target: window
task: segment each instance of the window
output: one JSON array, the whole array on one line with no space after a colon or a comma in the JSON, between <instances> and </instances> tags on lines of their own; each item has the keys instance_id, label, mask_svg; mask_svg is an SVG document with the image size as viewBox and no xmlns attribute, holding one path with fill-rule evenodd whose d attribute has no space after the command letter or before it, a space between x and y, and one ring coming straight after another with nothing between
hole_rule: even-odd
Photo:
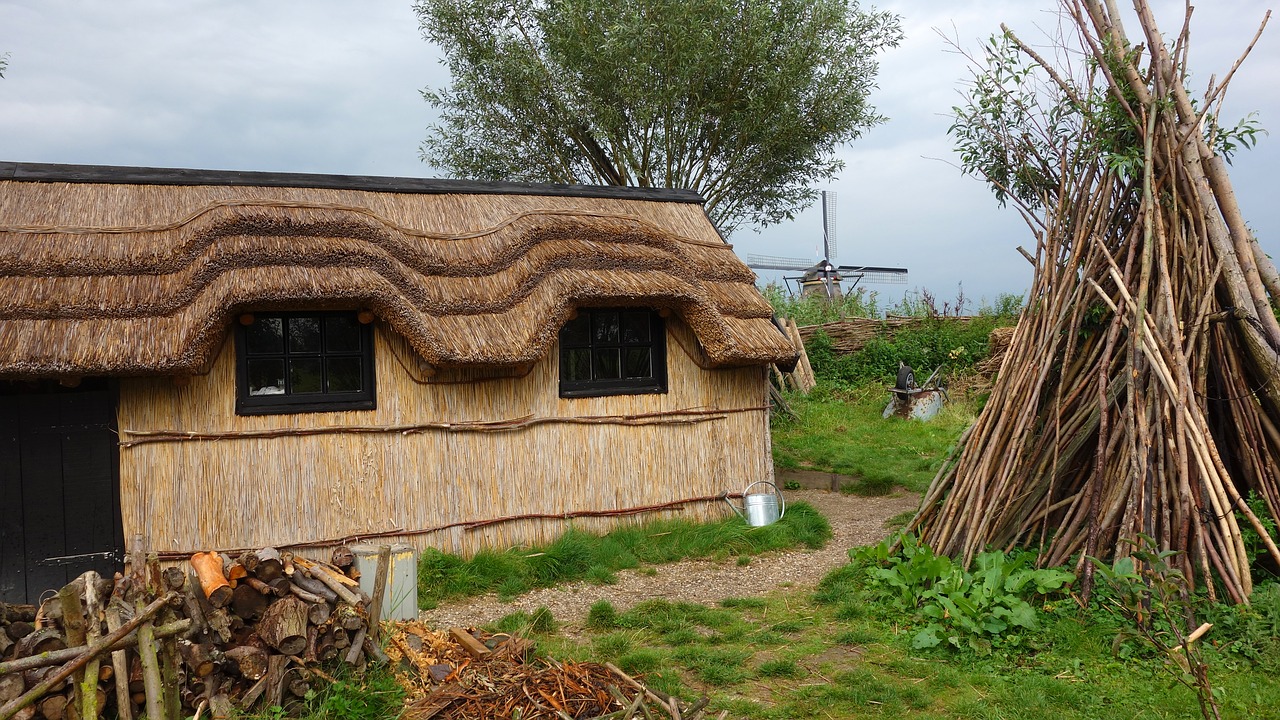
<instances>
[{"instance_id":1,"label":"window","mask_svg":"<svg viewBox=\"0 0 1280 720\"><path fill-rule=\"evenodd\" d=\"M580 309L576 317L564 326L560 334L560 397L581 397L620 394L665 393L667 388L664 323L658 313L645 309Z\"/></svg>"},{"instance_id":2,"label":"window","mask_svg":"<svg viewBox=\"0 0 1280 720\"><path fill-rule=\"evenodd\" d=\"M238 326L236 341L237 363L237 413L243 415L375 409L372 325L359 322L356 312L299 312L246 315L252 322Z\"/></svg>"}]
</instances>

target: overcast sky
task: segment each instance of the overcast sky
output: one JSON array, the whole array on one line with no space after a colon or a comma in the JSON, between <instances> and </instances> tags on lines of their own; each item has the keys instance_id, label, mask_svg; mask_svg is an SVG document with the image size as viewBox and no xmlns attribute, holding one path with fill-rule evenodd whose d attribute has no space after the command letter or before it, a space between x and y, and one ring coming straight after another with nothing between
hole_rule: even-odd
<instances>
[{"instance_id":1,"label":"overcast sky","mask_svg":"<svg viewBox=\"0 0 1280 720\"><path fill-rule=\"evenodd\" d=\"M419 90L449 82L435 49L421 38L410 0L114 0L107 2L55 0L0 0L0 53L9 53L9 67L0 83L0 160L38 162L429 177L442 174L420 161L418 149L434 116ZM1039 28L1057 25L1054 0L904 0L875 4L901 15L906 41L883 55L878 89L871 101L890 120L841 152L847 168L827 189L837 191L839 262L909 267L909 288L925 288L942 300L954 300L960 286L973 301L1026 291L1032 268L1014 249L1035 244L1016 212L1000 209L982 183L962 176L952 164L947 116L967 75L964 59L949 51L935 27L974 49L1004 21L1029 42L1043 42ZM1194 14L1190 64L1197 89L1214 73L1221 77L1251 39L1268 5L1260 0L1203 1ZM1280 159L1280 137L1263 137L1258 147L1237 157L1232 174L1246 217L1269 253L1280 256L1280 205L1274 171ZM1255 111L1264 127L1280 129L1280 27L1271 26L1233 82L1223 116L1234 120ZM793 223L756 232L743 228L731 240L740 252L811 258L822 234L817 206ZM1182 19L1182 2L1155 2L1163 31L1174 32ZM872 286L891 299L902 291L894 286Z\"/></svg>"}]
</instances>

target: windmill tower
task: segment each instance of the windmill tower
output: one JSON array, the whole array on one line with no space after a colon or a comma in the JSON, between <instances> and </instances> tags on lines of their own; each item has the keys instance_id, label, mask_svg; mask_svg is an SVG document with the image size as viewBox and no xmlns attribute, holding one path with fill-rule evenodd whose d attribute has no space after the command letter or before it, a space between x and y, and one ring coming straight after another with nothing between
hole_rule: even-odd
<instances>
[{"instance_id":1,"label":"windmill tower","mask_svg":"<svg viewBox=\"0 0 1280 720\"><path fill-rule=\"evenodd\" d=\"M840 298L845 290L844 284L849 283L847 289L856 288L860 282L887 284L906 284L908 272L906 268L857 265L836 265L836 201L834 192L824 190L820 192L823 218L823 234L822 257L815 263L803 259L749 254L746 259L749 268L788 271L800 274L789 276L783 275L789 289L795 281L801 296L817 295L831 299Z\"/></svg>"}]
</instances>

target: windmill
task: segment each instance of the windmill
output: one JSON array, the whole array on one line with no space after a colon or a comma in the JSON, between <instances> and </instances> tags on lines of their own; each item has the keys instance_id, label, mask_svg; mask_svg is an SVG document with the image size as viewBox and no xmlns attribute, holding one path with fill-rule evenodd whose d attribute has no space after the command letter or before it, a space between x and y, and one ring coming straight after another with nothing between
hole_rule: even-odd
<instances>
[{"instance_id":1,"label":"windmill","mask_svg":"<svg viewBox=\"0 0 1280 720\"><path fill-rule=\"evenodd\" d=\"M823 238L822 257L816 264L803 259L747 254L747 263L750 268L799 272L801 275L783 276L789 288L792 281L797 281L801 296L818 294L831 299L842 296L842 283L851 281L849 289L855 288L861 281L884 284L906 284L908 272L906 268L857 265L836 265L836 205L834 192L824 190L820 192L823 217Z\"/></svg>"}]
</instances>

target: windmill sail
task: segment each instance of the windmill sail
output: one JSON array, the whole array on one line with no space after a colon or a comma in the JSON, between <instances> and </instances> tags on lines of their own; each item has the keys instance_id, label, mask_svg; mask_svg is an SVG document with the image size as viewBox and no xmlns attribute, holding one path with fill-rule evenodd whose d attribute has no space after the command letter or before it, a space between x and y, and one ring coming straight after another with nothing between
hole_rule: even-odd
<instances>
[{"instance_id":1,"label":"windmill sail","mask_svg":"<svg viewBox=\"0 0 1280 720\"><path fill-rule=\"evenodd\" d=\"M861 282L888 284L906 284L908 272L906 268L856 265L836 265L837 246L836 223L836 198L834 192L821 191L821 205L823 220L823 239L820 257L810 260L788 257L748 254L745 260L752 269L789 271L803 274L795 277L784 277L786 281L797 280L803 294L818 293L833 297L841 294L841 282L851 282L850 287L855 287Z\"/></svg>"}]
</instances>

